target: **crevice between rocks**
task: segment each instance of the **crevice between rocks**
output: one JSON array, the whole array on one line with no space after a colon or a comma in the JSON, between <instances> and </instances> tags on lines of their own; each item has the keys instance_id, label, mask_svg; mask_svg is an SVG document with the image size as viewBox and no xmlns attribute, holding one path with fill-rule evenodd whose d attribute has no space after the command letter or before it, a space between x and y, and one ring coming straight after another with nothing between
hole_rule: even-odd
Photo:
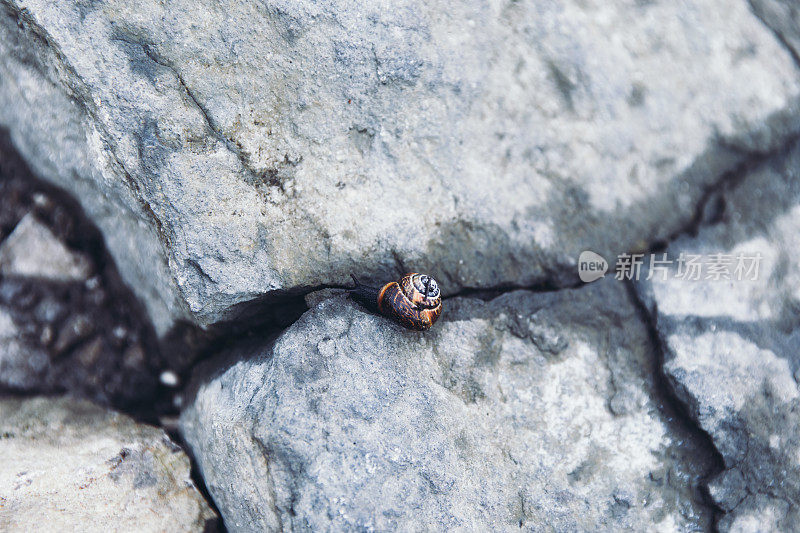
<instances>
[{"instance_id":1,"label":"crevice between rocks","mask_svg":"<svg viewBox=\"0 0 800 533\"><path fill-rule=\"evenodd\" d=\"M131 172L119 158L116 151L117 144L104 123L98 119L99 113L84 81L69 61L57 42L26 8L13 3L0 3L3 14L13 18L24 40L30 41L46 50L42 55L43 59L34 66L40 76L49 83L62 89L65 96L70 99L84 115L92 120L104 144L114 149L106 150L110 158L109 164L120 176L130 189L132 198L141 208L164 243L168 243L172 241L161 220L156 214L140 183L134 177ZM182 308L186 316L190 315L189 307L181 300L174 302ZM163 249L164 261L168 262L168 251ZM128 44L139 44L132 42Z\"/></svg>"},{"instance_id":2,"label":"crevice between rocks","mask_svg":"<svg viewBox=\"0 0 800 533\"><path fill-rule=\"evenodd\" d=\"M171 440L179 446L184 451L190 462L190 478L205 501L217 516L217 520L207 520L204 526L203 533L227 533L228 530L224 522L223 516L209 490L201 473L200 468L194 456L190 451L189 445L182 437L176 426L170 427L166 427L162 425L158 425L168 436Z\"/></svg>"},{"instance_id":3,"label":"crevice between rocks","mask_svg":"<svg viewBox=\"0 0 800 533\"><path fill-rule=\"evenodd\" d=\"M700 489L703 504L712 512L711 531L716 532L720 521L726 513L711 497L707 483L725 470L723 457L710 436L692 415L689 407L679 396L664 370L665 357L667 348L656 327L656 309L650 310L639 296L633 281L626 281L626 287L633 302L648 331L653 347L656 365L655 382L658 394L674 415L674 418L699 446L710 460L711 468L702 478ZM696 237L702 228L720 223L725 211L725 193L741 184L751 172L773 160L786 156L789 152L800 140L800 133L789 137L781 146L769 151L747 153L745 159L732 170L723 174L703 192L692 217L685 225L664 240L653 242L644 253L663 252L673 241L685 236ZM799 65L798 57L792 52L792 56Z\"/></svg>"},{"instance_id":4,"label":"crevice between rocks","mask_svg":"<svg viewBox=\"0 0 800 533\"><path fill-rule=\"evenodd\" d=\"M308 309L304 298L310 293L326 289L344 291L349 287L338 285L320 285L287 292L276 299L248 303L248 308L240 310L246 326L236 321L217 326L212 337L207 340L200 356L182 372L183 384L188 383L190 374L210 354L217 353L231 343L241 341L249 336L277 335L288 327ZM672 418L699 446L712 464L712 468L704 477L705 482L724 470L722 457L710 437L691 416L686 405L680 400L663 371L664 357L664 345L657 332L654 317L638 297L632 283L625 283L631 298L648 331L653 347L656 364L655 378L657 403L666 406L666 416ZM723 175L704 192L691 219L679 230L663 241L651 243L648 251L664 250L671 241L685 235L696 235L700 228L717 222L724 207L723 192L741 182L752 169L788 151L798 138L794 137L777 150L768 153L753 155L732 171ZM490 300L513 291L551 292L581 288L584 284L580 282L568 285L559 285L546 279L534 285L506 285L488 288L465 288L447 296L446 300L461 297L469 297ZM166 423L155 413L125 411L139 421L158 425L167 431L171 438L188 449L176 427ZM704 504L712 515L712 531L724 513L711 499L705 487L700 487ZM215 505L192 457L192 478L211 506ZM283 323L252 321L266 307L271 307L272 314L284 316ZM105 252L95 248L87 251L98 261L114 263ZM77 207L65 191L56 196ZM224 531L224 524L220 521L218 529Z\"/></svg>"},{"instance_id":5,"label":"crevice between rocks","mask_svg":"<svg viewBox=\"0 0 800 533\"><path fill-rule=\"evenodd\" d=\"M744 160L730 170L726 172L704 189L697 203L692 216L680 227L666 238L651 242L644 252L637 252L646 254L664 251L673 241L685 236L695 237L701 228L719 223L725 209L725 202L724 193L740 184L750 172L774 159L778 159L787 154L800 140L800 131L790 136L779 146L772 150L761 152L746 152L722 139L718 143L730 150L740 153L744 156Z\"/></svg>"},{"instance_id":6,"label":"crevice between rocks","mask_svg":"<svg viewBox=\"0 0 800 533\"><path fill-rule=\"evenodd\" d=\"M637 295L633 283L629 282L625 284L633 303L648 331L655 361L655 400L663 416L701 450L704 464L710 465L699 486L691 487L696 493L697 502L708 510L711 531L717 531L717 524L726 513L711 499L706 483L725 469L723 459L710 436L691 415L688 407L679 397L664 372L664 344L657 331L654 317ZM218 326L214 340L205 348L203 356L197 358L198 364L231 343L242 341L242 337L267 336L276 337L295 322L309 308L304 298L309 294L322 290L344 291L350 287L341 285L319 285L286 292L276 301L267 298L245 304L246 309L240 317L247 323L246 316L255 317L266 307L285 318L284 323L279 325L269 321L260 325L250 322L250 326L242 328L242 322L234 321ZM695 236L702 227L718 223L725 208L724 192L739 184L755 168L788 152L800 137L796 134L775 150L761 153L747 153L743 162L730 171L723 174L704 190L690 219L666 239L650 243L646 253L662 251L673 241L683 236ZM550 292L579 289L586 284L579 281L569 284L558 284L548 278L544 278L534 285L519 285L509 284L486 288L466 287L445 297L445 300L463 297L491 300L513 291ZM195 366L187 368L184 378L186 383ZM195 474L195 483L205 488L203 479ZM186 447L177 432L174 436Z\"/></svg>"},{"instance_id":7,"label":"crevice between rocks","mask_svg":"<svg viewBox=\"0 0 800 533\"><path fill-rule=\"evenodd\" d=\"M176 393L184 392L190 376L197 366L214 353L218 353L230 344L251 337L276 336L289 327L308 309L305 298L310 293L323 290L343 291L350 287L339 285L321 285L283 292L275 298L267 297L248 303L238 311L240 319L217 325L203 340L199 355L181 372L183 386ZM679 398L664 372L664 345L657 332L654 317L639 298L632 283L627 283L626 287L635 306L646 326L653 345L656 372L654 378L658 404L666 406L665 416L673 419L703 451L713 468L703 477L705 482L724 470L722 457L710 437L691 416L687 407ZM672 241L685 235L696 235L701 228L718 222L724 209L724 192L737 185L755 168L786 153L799 140L796 135L776 150L765 153L752 154L733 170L724 174L706 189L702 195L690 220L667 239L651 243L647 253L664 250ZM579 282L567 285L559 285L546 278L539 283L527 286L510 284L487 288L465 288L447 296L445 300L461 297L469 297L490 300L514 291L551 292L581 288L585 283ZM127 414L140 421L158 425L167 431L171 438L188 450L175 425L168 424L155 408L153 412L123 409ZM712 515L712 531L724 513L711 499L706 487L700 487L704 504ZM213 501L192 457L192 479L212 506ZM85 250L100 264L114 264L105 250L94 246ZM79 212L79 206L65 191L50 193L71 206L72 210ZM264 319L262 313L268 307L272 319ZM131 293L132 305L136 305L135 298ZM282 321L275 321L276 316L282 317ZM224 530L224 524L220 523L220 530ZM176 338L175 343L180 344L181 340ZM193 326L183 326L191 330Z\"/></svg>"},{"instance_id":8,"label":"crevice between rocks","mask_svg":"<svg viewBox=\"0 0 800 533\"><path fill-rule=\"evenodd\" d=\"M721 148L743 154L743 161L727 172L723 173L703 190L691 217L666 238L650 242L642 252L641 248L625 251L630 254L637 253L649 254L664 251L670 243L684 236L696 236L702 227L719 223L725 208L724 192L740 184L750 172L769 161L786 155L792 147L800 141L800 132L790 136L779 146L772 150L761 152L745 151L723 139L718 139L717 143ZM526 285L509 283L488 287L464 287L443 297L444 301L462 297L470 297L488 301L513 291L522 290L539 293L578 289L586 284L577 279L577 274L566 277L572 281L563 283L564 276L545 275L533 284ZM281 291L287 303L303 308L296 318L309 309L304 300L306 296L314 292L328 290L345 291L352 286L329 284L321 284L316 286L299 288L293 291ZM257 299L240 305L244 309L249 307L258 308L262 306ZM296 319L287 321L284 329L290 327ZM220 334L224 331L228 327L221 327Z\"/></svg>"},{"instance_id":9,"label":"crevice between rocks","mask_svg":"<svg viewBox=\"0 0 800 533\"><path fill-rule=\"evenodd\" d=\"M119 274L115 261L106 248L102 234L85 213L77 200L68 192L37 177L15 148L6 129L0 127L0 180L6 183L16 199L8 200L21 208L22 212L4 222L18 224L17 216L32 214L46 226L70 249L90 258L92 265L92 279L101 284L110 304L101 304L96 307L84 310L90 313L108 309L107 305L124 309L132 329L141 335L139 341L147 356L140 369L156 376L164 366L155 330L148 318L145 308ZM99 391L93 399L104 398L107 404L141 419L146 419L151 423L155 421L153 404L164 404L164 387L157 387L154 396L144 399L110 392L106 390ZM32 278L26 281L43 287L42 293L61 292L74 295L75 291L88 291L84 282L51 281ZM0 386L0 393L5 395L30 396L37 393ZM67 347L57 356L60 361L67 357L74 347L86 346L86 338L77 338L75 346ZM0 244L6 239L4 233L12 231L12 226L0 229ZM47 199L44 207L37 204L37 196ZM70 319L69 315L57 322L62 326ZM5 280L14 280L19 278L12 276L0 276ZM53 395L60 391L46 389L48 394ZM95 317L97 323L103 325L102 317ZM89 338L98 332L92 331Z\"/></svg>"},{"instance_id":10,"label":"crevice between rocks","mask_svg":"<svg viewBox=\"0 0 800 533\"><path fill-rule=\"evenodd\" d=\"M681 400L664 371L665 355L664 343L657 331L655 320L638 295L633 282L626 280L625 285L631 300L646 328L651 345L655 364L654 380L656 399L662 414L693 441L704 457L704 462L710 466L701 478L701 484L695 488L699 493L699 503L706 507L710 515L710 530L716 533L718 522L724 514L724 510L714 502L708 491L707 483L724 470L724 460L709 434L704 430L690 414L688 406Z\"/></svg>"},{"instance_id":11,"label":"crevice between rocks","mask_svg":"<svg viewBox=\"0 0 800 533\"><path fill-rule=\"evenodd\" d=\"M349 287L338 285L319 285L282 293L272 298L266 297L246 304L237 316L245 322L231 321L215 326L209 334L204 334L199 354L181 373L183 387L178 392L185 388L194 369L209 354L218 352L232 342L240 342L242 337L276 335L290 326L308 309L304 298L310 293L322 290L344 290ZM656 372L654 377L658 402L666 406L667 411L708 457L712 467L705 477L706 482L724 470L722 456L710 437L690 414L687 406L680 400L663 369L665 353L664 344L657 331L654 317L638 296L632 283L626 283L626 287L635 306L646 326L653 346ZM749 153L737 167L719 177L703 192L692 217L681 227L665 239L650 243L646 253L662 251L673 241L682 236L695 236L702 227L717 223L725 207L724 192L740 183L752 169L787 152L799 139L796 134L775 150L762 153ZM172 72L188 98L199 111L212 134L236 156L245 171L255 178L257 173L251 168L247 157L238 146L221 132L207 110L192 92L179 72L172 66L158 57L148 45L137 42L130 42L141 47L147 57ZM578 289L585 284L578 282L567 285L556 284L549 278L543 278L539 283L532 285L505 285L487 288L465 288L447 296L445 300L461 297L469 297L490 300L516 290L543 292ZM188 449L176 428L165 425L156 412L126 411L136 419L151 424L156 423L167 431L171 438ZM768 23L749 2L754 15L767 27L800 67L800 58L781 33ZM704 503L712 514L712 531L724 513L713 501L705 487L701 487ZM218 511L192 457L192 478L210 505ZM87 250L99 264L113 263L106 250ZM281 321L253 318L266 309L270 309L270 315L284 317ZM77 203L66 193L58 194L58 200L66 199L70 206ZM141 311L141 304L131 295L131 304ZM180 344L184 332L174 334L176 344ZM116 160L116 164L127 174L121 162ZM224 523L220 519L219 529L225 531ZM134 181L128 174L127 181L135 185ZM191 331L191 326L180 326ZM158 224L157 217L151 218Z\"/></svg>"}]
</instances>

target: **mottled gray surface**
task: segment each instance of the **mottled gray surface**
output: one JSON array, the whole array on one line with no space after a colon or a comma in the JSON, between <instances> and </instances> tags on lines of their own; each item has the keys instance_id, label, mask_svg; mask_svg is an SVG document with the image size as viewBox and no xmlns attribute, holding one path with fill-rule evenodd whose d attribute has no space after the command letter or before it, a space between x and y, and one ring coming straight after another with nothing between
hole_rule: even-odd
<instances>
[{"instance_id":1,"label":"mottled gray surface","mask_svg":"<svg viewBox=\"0 0 800 533\"><path fill-rule=\"evenodd\" d=\"M646 330L622 284L607 280L581 289L539 294L517 290L488 302L464 298L447 300L443 317L427 335L405 330L382 317L369 314L341 295L323 300L271 344L255 338L223 356L229 362L201 377L199 388L181 416L181 430L199 464L200 471L230 531L449 530L617 531L628 528L636 530L683 531L707 527L710 513L696 502L691 489L707 466L697 448L657 410L652 379L655 359Z\"/></svg>"},{"instance_id":2,"label":"mottled gray surface","mask_svg":"<svg viewBox=\"0 0 800 533\"><path fill-rule=\"evenodd\" d=\"M796 0L749 0L755 14L769 27L775 32L777 37L788 47L797 58L800 51L800 3Z\"/></svg>"},{"instance_id":3,"label":"mottled gray surface","mask_svg":"<svg viewBox=\"0 0 800 533\"><path fill-rule=\"evenodd\" d=\"M36 346L31 346L26 342L22 333L15 323L12 316L7 309L0 308L0 385L21 390L27 390L34 389L42 383L50 365L50 360L46 351Z\"/></svg>"},{"instance_id":4,"label":"mottled gray surface","mask_svg":"<svg viewBox=\"0 0 800 533\"><path fill-rule=\"evenodd\" d=\"M77 400L36 398L27 400L0 399L0 528L4 531L203 531L208 522L213 522L215 515L189 478L189 460L162 430L136 423L129 418Z\"/></svg>"},{"instance_id":5,"label":"mottled gray surface","mask_svg":"<svg viewBox=\"0 0 800 533\"><path fill-rule=\"evenodd\" d=\"M719 525L722 531L791 531L800 523L800 391L800 212L800 146L749 172L739 186L721 193L725 208L719 223L702 228L696 237L684 237L671 244L667 252L676 260L680 253L702 255L706 261L715 261L709 254L724 253L732 259L731 270L735 271L738 253L763 255L757 277L746 276L747 281L706 279L711 271L704 270L700 280L676 280L674 268L664 281L660 274L639 286L640 293L653 313L665 351L665 372L693 416L712 439L724 459L725 469L710 485L711 496L726 513Z\"/></svg>"},{"instance_id":6,"label":"mottled gray surface","mask_svg":"<svg viewBox=\"0 0 800 533\"><path fill-rule=\"evenodd\" d=\"M571 2L400 2L386 7L340 0L320 2L96 1L3 0L0 21L0 123L10 127L16 144L39 173L73 191L104 233L122 274L145 303L161 335L180 317L206 324L235 316L235 305L284 290L345 283L349 272L378 277L410 267L432 271L450 294L460 288L571 281L576 254L588 246L605 253L641 247L672 233L689 218L703 189L753 151L772 150L797 130L798 72L788 53L742 0Z\"/></svg>"},{"instance_id":7,"label":"mottled gray surface","mask_svg":"<svg viewBox=\"0 0 800 533\"><path fill-rule=\"evenodd\" d=\"M132 301L111 288L116 271L97 245L77 242L88 229L59 214L55 197L19 186L31 173L8 174L8 150L0 153L0 358L0 388L24 393L65 391L160 414L166 395L155 379L163 368L170 384L191 362L199 324L230 347L198 374L180 425L230 530L676 530L713 529L712 514L696 494L706 473L722 531L792 530L800 520L800 252L800 149L783 150L800 132L797 3L789 0L467 1L402 0L389 6L343 1L0 0L0 122L36 173L74 194L101 232L121 275L143 303L156 335ZM0 410L0 512L0 529L31 529L31 517L51 512L53 527L107 525L95 515L113 511L121 529L197 529L212 515L189 483L186 459L157 431L93 407L64 400L1 400ZM641 250L694 224L703 221L699 234L669 242L668 253L762 253L761 276L753 282L651 280L636 286L644 306L636 306L622 284L609 280L550 293L510 292L493 300L447 299L444 318L427 334L408 332L355 306L329 287L345 284L351 271L370 281L391 279L406 269L429 271L450 295L466 288L570 285L576 281L575 259L588 248L612 260L619 252ZM304 292L325 288L306 297L312 309L278 338L251 331L253 320L291 322ZM664 376L689 413L677 412L660 373L662 350ZM655 346L644 320L651 318L661 346Z\"/></svg>"}]
</instances>

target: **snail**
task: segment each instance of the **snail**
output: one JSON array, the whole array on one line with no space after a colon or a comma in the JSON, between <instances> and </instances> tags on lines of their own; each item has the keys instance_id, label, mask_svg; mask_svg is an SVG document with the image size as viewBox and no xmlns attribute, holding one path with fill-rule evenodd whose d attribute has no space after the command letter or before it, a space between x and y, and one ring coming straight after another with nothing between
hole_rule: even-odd
<instances>
[{"instance_id":1,"label":"snail","mask_svg":"<svg viewBox=\"0 0 800 533\"><path fill-rule=\"evenodd\" d=\"M416 273L408 273L398 281L389 282L379 288L373 287L360 283L355 276L351 275L355 284L354 288L350 289L350 296L369 309L391 318L407 328L421 331L428 330L439 317L442 310L442 303L440 290L436 281L428 275Z\"/></svg>"}]
</instances>

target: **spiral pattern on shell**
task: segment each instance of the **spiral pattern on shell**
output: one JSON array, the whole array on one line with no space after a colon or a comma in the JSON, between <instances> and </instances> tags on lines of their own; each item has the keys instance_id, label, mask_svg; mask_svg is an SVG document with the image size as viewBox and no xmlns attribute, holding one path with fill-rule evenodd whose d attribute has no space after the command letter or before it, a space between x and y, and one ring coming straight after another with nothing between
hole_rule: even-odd
<instances>
[{"instance_id":1,"label":"spiral pattern on shell","mask_svg":"<svg viewBox=\"0 0 800 533\"><path fill-rule=\"evenodd\" d=\"M428 275L417 273L409 273L402 277L399 282L390 282L382 287L378 295L378 309L382 314L392 317L402 325L410 329L421 330L428 330L439 317L442 310L442 303L440 290L435 280Z\"/></svg>"}]
</instances>

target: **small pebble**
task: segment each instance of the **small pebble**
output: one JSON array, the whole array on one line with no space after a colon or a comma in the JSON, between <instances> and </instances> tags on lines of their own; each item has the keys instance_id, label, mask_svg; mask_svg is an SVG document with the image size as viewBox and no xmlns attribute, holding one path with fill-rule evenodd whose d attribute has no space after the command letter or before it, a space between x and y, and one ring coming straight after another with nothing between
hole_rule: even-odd
<instances>
[{"instance_id":1,"label":"small pebble","mask_svg":"<svg viewBox=\"0 0 800 533\"><path fill-rule=\"evenodd\" d=\"M179 379L176 373L172 371L168 370L162 372L159 377L160 381L164 386L171 387L175 387L178 385Z\"/></svg>"}]
</instances>

